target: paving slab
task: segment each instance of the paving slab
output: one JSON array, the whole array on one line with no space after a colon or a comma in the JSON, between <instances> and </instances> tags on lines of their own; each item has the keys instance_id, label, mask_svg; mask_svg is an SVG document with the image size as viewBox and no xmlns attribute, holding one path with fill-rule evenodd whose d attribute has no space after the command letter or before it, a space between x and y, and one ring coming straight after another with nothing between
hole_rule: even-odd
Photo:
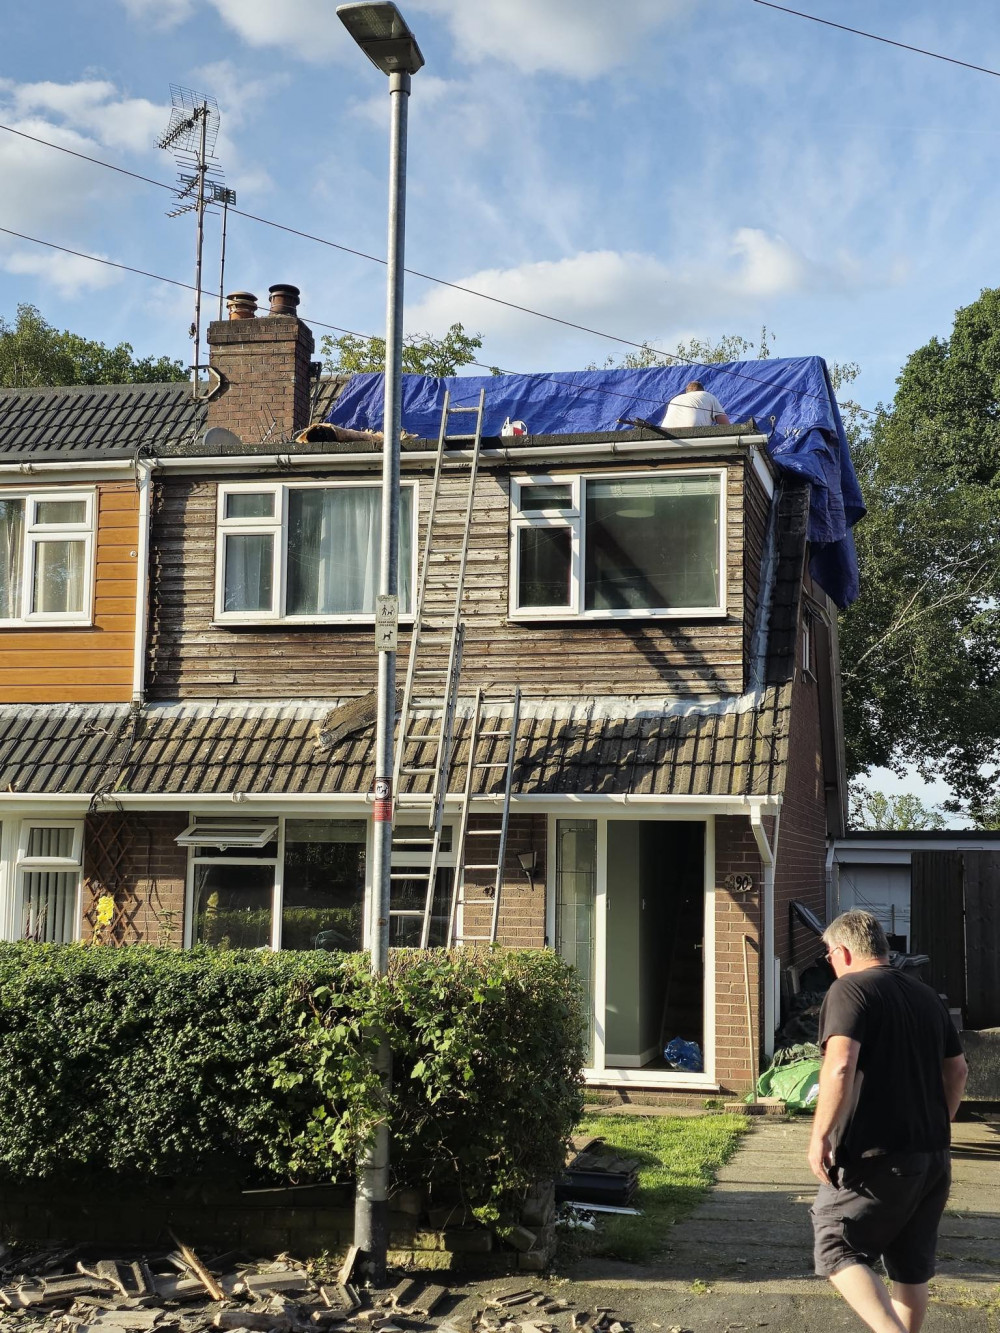
<instances>
[{"instance_id":1,"label":"paving slab","mask_svg":"<svg viewBox=\"0 0 1000 1333\"><path fill-rule=\"evenodd\" d=\"M673 1229L666 1252L652 1265L634 1265L590 1257L571 1270L551 1288L583 1310L609 1304L635 1325L638 1333L665 1333L675 1325L696 1333L765 1328L786 1333L837 1333L862 1327L829 1285L812 1275L812 1238L808 1212L816 1186L805 1159L811 1124L808 1119L786 1121L755 1119L741 1146L699 1206ZM954 1126L955 1179L949 1209L942 1223L939 1273L932 1286L935 1301L925 1329L949 1328L958 1333L996 1333L1000 1328L1000 1123L966 1122Z\"/></svg>"}]
</instances>

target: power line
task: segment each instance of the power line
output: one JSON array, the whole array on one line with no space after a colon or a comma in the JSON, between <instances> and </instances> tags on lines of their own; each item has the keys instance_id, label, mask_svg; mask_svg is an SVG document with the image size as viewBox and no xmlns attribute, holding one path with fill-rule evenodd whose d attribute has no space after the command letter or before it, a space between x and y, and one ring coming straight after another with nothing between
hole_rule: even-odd
<instances>
[{"instance_id":1,"label":"power line","mask_svg":"<svg viewBox=\"0 0 1000 1333\"><path fill-rule=\"evenodd\" d=\"M793 389L779 383L720 366L715 366L660 349L516 303L418 270L406 268L407 274L470 296L580 332L661 357L669 364L688 365L694 368L720 370L727 375L766 387L822 401L823 395L804 390ZM387 260L342 244L236 208L230 208L231 212L252 221L384 266ZM0 123L0 129L102 167L173 192L173 187L154 179ZM188 286L170 279L175 285ZM869 415L876 414L860 408Z\"/></svg>"},{"instance_id":2,"label":"power line","mask_svg":"<svg viewBox=\"0 0 1000 1333\"><path fill-rule=\"evenodd\" d=\"M775 3L771 0L752 0L757 4L852 34L856 35L914 53L919 54L978 72L1000 78L1000 71L974 64L933 51L911 45L876 34L855 28Z\"/></svg>"},{"instance_id":3,"label":"power line","mask_svg":"<svg viewBox=\"0 0 1000 1333\"><path fill-rule=\"evenodd\" d=\"M0 232L37 245L108 267L142 276L191 291L198 291L194 285L153 272L78 250L0 226ZM544 372L520 372L500 371L504 374L525 374L532 378L556 384L576 394L595 393L618 397L628 402L643 401L662 406L662 398L651 398L631 392L625 393L600 386L583 386L568 383ZM662 355L693 368L713 369L729 375L750 380L801 397L813 397L819 399L821 395L741 374L721 364L697 362L652 348L645 348L657 355ZM312 325L371 342L382 340L376 335L366 334L314 318L304 313L300 316ZM466 363L491 372L495 369L492 365L472 360ZM201 295L217 299L222 293L201 288ZM876 416L876 412L853 405L865 415ZM634 344L642 349L646 345Z\"/></svg>"}]
</instances>

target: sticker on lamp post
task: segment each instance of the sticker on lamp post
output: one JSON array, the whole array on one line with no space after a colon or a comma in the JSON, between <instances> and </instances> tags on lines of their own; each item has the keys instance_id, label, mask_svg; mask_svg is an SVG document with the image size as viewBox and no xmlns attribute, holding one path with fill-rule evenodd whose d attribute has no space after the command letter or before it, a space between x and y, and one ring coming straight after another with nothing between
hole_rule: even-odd
<instances>
[{"instance_id":1,"label":"sticker on lamp post","mask_svg":"<svg viewBox=\"0 0 1000 1333\"><path fill-rule=\"evenodd\" d=\"M392 779L387 777L379 777L375 779L373 798L373 818L375 822L392 822Z\"/></svg>"},{"instance_id":2,"label":"sticker on lamp post","mask_svg":"<svg viewBox=\"0 0 1000 1333\"><path fill-rule=\"evenodd\" d=\"M375 623L375 641L377 651L396 652L398 643L398 596L394 595L378 594L376 598Z\"/></svg>"}]
</instances>

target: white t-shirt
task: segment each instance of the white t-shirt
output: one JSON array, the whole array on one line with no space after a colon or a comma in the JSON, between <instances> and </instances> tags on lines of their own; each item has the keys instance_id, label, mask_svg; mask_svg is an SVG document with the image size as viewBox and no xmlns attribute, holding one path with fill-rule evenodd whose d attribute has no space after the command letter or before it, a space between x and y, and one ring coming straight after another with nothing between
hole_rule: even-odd
<instances>
[{"instance_id":1,"label":"white t-shirt","mask_svg":"<svg viewBox=\"0 0 1000 1333\"><path fill-rule=\"evenodd\" d=\"M680 393L669 402L661 426L665 428L680 428L713 425L715 415L724 415L725 411L718 399L712 394L704 390Z\"/></svg>"}]
</instances>

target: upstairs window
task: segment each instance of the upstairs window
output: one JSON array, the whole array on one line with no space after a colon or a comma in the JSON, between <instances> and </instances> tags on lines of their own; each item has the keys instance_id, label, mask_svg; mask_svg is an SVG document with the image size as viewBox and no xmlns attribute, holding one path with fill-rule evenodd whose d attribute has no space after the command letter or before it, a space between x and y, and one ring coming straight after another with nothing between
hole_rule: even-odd
<instances>
[{"instance_id":1,"label":"upstairs window","mask_svg":"<svg viewBox=\"0 0 1000 1333\"><path fill-rule=\"evenodd\" d=\"M355 483L241 484L219 486L216 619L246 623L266 621L372 623L378 587L381 520L381 486ZM401 487L399 537L399 590L401 615L411 614L413 596L415 487L410 483Z\"/></svg>"},{"instance_id":2,"label":"upstairs window","mask_svg":"<svg viewBox=\"0 0 1000 1333\"><path fill-rule=\"evenodd\" d=\"M58 491L0 491L0 625L89 624L92 620L95 492L65 489Z\"/></svg>"},{"instance_id":3,"label":"upstairs window","mask_svg":"<svg viewBox=\"0 0 1000 1333\"><path fill-rule=\"evenodd\" d=\"M550 619L555 616L595 619L719 615L725 613L725 538L724 469L585 476L537 476L515 479L512 484L511 614L520 619Z\"/></svg>"}]
</instances>

